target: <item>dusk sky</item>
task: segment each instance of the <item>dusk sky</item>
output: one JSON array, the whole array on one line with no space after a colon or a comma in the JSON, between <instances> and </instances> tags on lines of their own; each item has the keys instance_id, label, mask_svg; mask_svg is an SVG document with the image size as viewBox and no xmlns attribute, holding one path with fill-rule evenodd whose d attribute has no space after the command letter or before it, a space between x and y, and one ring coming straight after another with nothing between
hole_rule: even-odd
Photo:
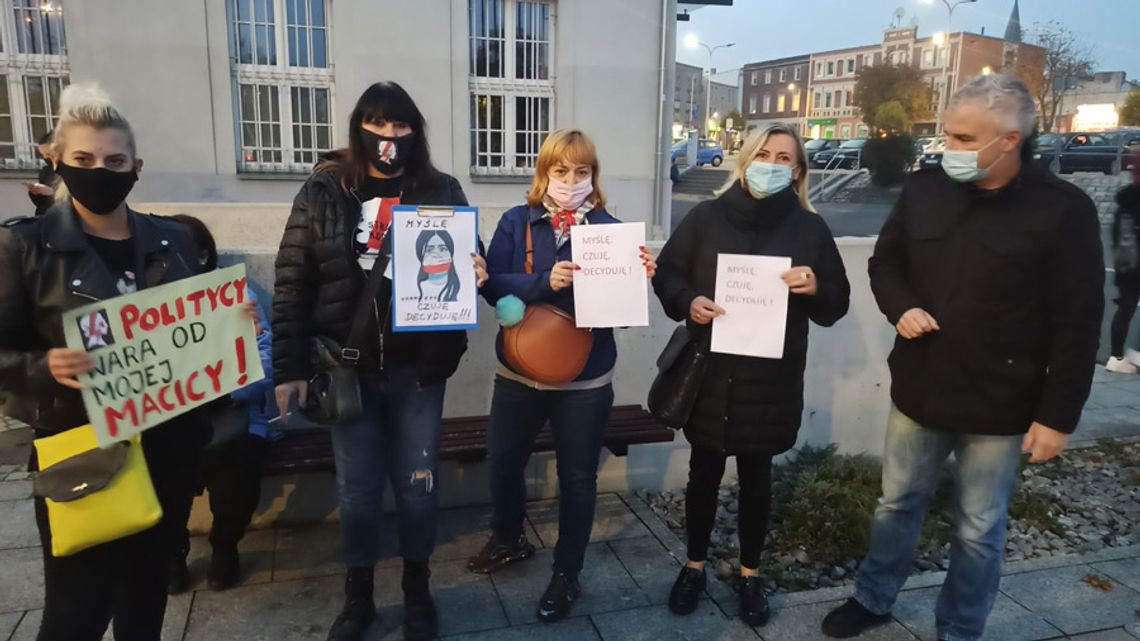
<instances>
[{"instance_id":1,"label":"dusk sky","mask_svg":"<svg viewBox=\"0 0 1140 641\"><path fill-rule=\"evenodd\" d=\"M921 0L735 0L733 7L706 6L690 12L691 21L677 23L677 61L708 68L710 60L704 48L686 49L684 39L690 33L712 46L733 42L736 46L715 51L712 67L728 72L717 77L718 81L734 84L738 67L750 62L881 42L883 29L889 26L896 10L901 7L905 11L904 26L916 20L921 38L946 29L947 11L941 0L928 4ZM1027 36L1035 22L1058 20L1092 47L1097 71L1126 71L1130 80L1140 80L1140 0L1020 0L1020 11L1023 30ZM952 31L980 31L1000 37L1004 32L1014 0L980 0L962 5L954 11Z\"/></svg>"}]
</instances>

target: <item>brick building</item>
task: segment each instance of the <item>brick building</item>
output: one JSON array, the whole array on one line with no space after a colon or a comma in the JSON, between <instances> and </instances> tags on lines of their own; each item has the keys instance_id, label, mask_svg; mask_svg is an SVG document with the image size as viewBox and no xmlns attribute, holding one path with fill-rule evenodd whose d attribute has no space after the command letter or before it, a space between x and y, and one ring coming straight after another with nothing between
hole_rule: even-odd
<instances>
[{"instance_id":1,"label":"brick building","mask_svg":"<svg viewBox=\"0 0 1140 641\"><path fill-rule=\"evenodd\" d=\"M774 122L786 122L802 128L807 110L806 95L809 71L809 55L804 55L748 64L743 67L743 80L741 112L745 119L748 127L765 126Z\"/></svg>"}]
</instances>

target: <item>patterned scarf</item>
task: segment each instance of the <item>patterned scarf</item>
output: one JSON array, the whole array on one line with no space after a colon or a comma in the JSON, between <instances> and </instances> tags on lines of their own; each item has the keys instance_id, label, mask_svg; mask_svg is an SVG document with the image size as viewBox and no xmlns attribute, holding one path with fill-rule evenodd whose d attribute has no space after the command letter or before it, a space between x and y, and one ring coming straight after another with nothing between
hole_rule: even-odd
<instances>
[{"instance_id":1,"label":"patterned scarf","mask_svg":"<svg viewBox=\"0 0 1140 641\"><path fill-rule=\"evenodd\" d=\"M594 201L589 199L576 210L565 210L556 205L549 197L544 197L543 204L546 210L544 219L549 220L554 232L557 248L561 248L570 238L570 230L575 225L588 223L586 215L596 207Z\"/></svg>"}]
</instances>

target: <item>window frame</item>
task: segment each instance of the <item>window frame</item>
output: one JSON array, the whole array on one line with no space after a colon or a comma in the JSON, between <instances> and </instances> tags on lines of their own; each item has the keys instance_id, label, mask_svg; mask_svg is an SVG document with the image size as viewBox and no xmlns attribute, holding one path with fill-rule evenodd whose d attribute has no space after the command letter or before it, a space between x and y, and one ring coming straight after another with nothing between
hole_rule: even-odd
<instances>
[{"instance_id":1,"label":"window frame","mask_svg":"<svg viewBox=\"0 0 1140 641\"><path fill-rule=\"evenodd\" d=\"M52 0L51 5L60 26L57 52L21 52L21 39L17 37L16 10L44 11L44 5L33 1L34 6L17 5L14 0L0 0L0 11L4 12L0 20L0 82L4 83L8 103L0 108L3 112L0 118L7 120L11 140L0 140L0 172L25 172L38 170L43 164L38 155L34 119L45 119L53 128L58 122L58 105L52 103L52 93L45 84L43 111L33 113L28 86L28 79L58 79L60 93L70 83L71 72L68 53L67 34L64 18L68 3L75 0Z\"/></svg>"}]
</instances>

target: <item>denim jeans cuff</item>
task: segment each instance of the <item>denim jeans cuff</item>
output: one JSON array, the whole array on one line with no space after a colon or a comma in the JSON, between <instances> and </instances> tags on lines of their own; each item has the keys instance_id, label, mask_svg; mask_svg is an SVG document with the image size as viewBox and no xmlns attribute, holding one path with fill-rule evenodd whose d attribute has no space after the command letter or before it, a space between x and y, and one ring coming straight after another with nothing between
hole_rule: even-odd
<instances>
[{"instance_id":1,"label":"denim jeans cuff","mask_svg":"<svg viewBox=\"0 0 1140 641\"><path fill-rule=\"evenodd\" d=\"M857 589L853 596L854 600L869 611L876 615L885 615L890 614L890 607L885 608L878 605L880 602L863 590Z\"/></svg>"}]
</instances>

